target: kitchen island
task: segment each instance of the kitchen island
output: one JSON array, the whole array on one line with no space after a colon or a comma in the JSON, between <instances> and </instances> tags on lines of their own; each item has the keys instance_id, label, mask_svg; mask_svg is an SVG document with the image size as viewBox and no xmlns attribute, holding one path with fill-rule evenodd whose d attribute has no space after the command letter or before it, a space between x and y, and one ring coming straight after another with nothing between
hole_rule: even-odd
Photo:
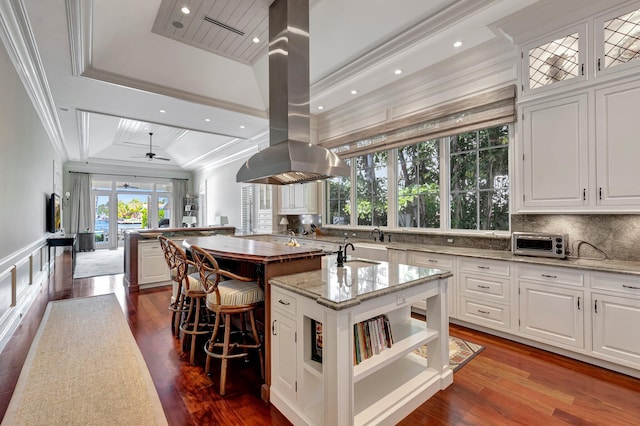
<instances>
[{"instance_id":1,"label":"kitchen island","mask_svg":"<svg viewBox=\"0 0 640 426\"><path fill-rule=\"evenodd\" d=\"M271 287L271 402L294 424L324 425L396 423L436 393L453 382L453 374L449 367L448 346L447 279L451 274L440 270L393 263L353 259L337 267L335 256L326 256L322 261L322 269L270 278ZM426 300L428 323L411 318L410 304ZM392 341L390 346L382 343L385 322L390 325ZM422 345L427 345L428 360L414 351Z\"/></svg>"},{"instance_id":2,"label":"kitchen island","mask_svg":"<svg viewBox=\"0 0 640 426\"><path fill-rule=\"evenodd\" d=\"M258 317L259 326L271 323L270 297L271 291L269 283L271 277L288 274L317 270L321 268L321 260L324 253L320 250L301 247L293 247L280 243L260 241L256 241L249 239L219 235L203 237L186 237L181 245L188 251L192 245L198 246L209 252L218 262L220 267L241 275L258 279L264 288L265 298L265 306L263 318ZM270 353L271 338L270 333L264 332L265 362L265 383L262 389L262 399L269 402L269 392L271 372Z\"/></svg>"}]
</instances>

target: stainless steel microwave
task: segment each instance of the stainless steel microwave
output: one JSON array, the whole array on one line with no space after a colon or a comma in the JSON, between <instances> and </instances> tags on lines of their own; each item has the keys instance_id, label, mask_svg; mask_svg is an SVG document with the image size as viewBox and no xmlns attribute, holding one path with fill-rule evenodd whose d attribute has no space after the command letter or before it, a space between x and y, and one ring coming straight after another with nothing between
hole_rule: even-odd
<instances>
[{"instance_id":1,"label":"stainless steel microwave","mask_svg":"<svg viewBox=\"0 0 640 426\"><path fill-rule=\"evenodd\" d=\"M518 255L558 258L562 259L566 258L567 239L566 235L562 234L537 233L533 232L514 232L512 235L512 253Z\"/></svg>"}]
</instances>

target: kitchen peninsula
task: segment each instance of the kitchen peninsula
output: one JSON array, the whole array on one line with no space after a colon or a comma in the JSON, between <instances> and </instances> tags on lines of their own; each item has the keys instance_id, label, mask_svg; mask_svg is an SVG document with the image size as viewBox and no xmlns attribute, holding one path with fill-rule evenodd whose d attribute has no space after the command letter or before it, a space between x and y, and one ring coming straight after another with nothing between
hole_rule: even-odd
<instances>
[{"instance_id":1,"label":"kitchen peninsula","mask_svg":"<svg viewBox=\"0 0 640 426\"><path fill-rule=\"evenodd\" d=\"M271 290L271 402L296 425L396 423L436 393L453 383L453 374L449 367L448 342L447 279L451 273L429 268L351 258L341 266L336 265L336 256L326 256L322 261L322 268L314 271L275 277L270 280ZM428 323L411 318L411 303L426 301ZM367 346L377 348L366 360L357 355ZM428 360L414 352L422 345L427 345ZM392 339L391 345L380 343L389 333ZM364 334L368 335L371 343L362 344Z\"/></svg>"}]
</instances>

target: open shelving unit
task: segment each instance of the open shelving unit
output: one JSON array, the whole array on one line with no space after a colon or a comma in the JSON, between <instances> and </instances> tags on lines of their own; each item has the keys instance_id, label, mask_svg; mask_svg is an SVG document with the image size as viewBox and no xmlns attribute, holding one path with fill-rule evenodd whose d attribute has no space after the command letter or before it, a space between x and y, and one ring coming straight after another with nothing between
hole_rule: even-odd
<instances>
[{"instance_id":1,"label":"open shelving unit","mask_svg":"<svg viewBox=\"0 0 640 426\"><path fill-rule=\"evenodd\" d=\"M446 289L447 279L439 279L371 299L347 309L335 310L320 305L310 298L279 288L273 293L293 299L298 313L296 317L298 338L295 343L297 358L297 378L295 395L278 388L277 370L272 373L271 402L295 424L323 425L328 424L347 424L360 425L398 422L438 391L452 383L453 376L448 363L448 329ZM392 346L354 365L354 325L385 313L391 325L393 340ZM323 322L323 346L322 363L311 358L311 320ZM424 300L430 313L429 323L411 318L411 303ZM422 345L428 345L429 360L414 351Z\"/></svg>"}]
</instances>

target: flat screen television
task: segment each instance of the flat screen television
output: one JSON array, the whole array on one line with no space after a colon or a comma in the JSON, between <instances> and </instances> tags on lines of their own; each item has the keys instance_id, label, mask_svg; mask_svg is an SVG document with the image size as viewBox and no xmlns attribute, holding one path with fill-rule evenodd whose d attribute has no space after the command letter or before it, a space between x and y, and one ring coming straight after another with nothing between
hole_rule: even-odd
<instances>
[{"instance_id":1,"label":"flat screen television","mask_svg":"<svg viewBox=\"0 0 640 426\"><path fill-rule=\"evenodd\" d=\"M54 233L60 231L62 226L61 219L62 212L61 211L61 200L59 195L53 192L47 203L47 215L46 219L47 225L47 232Z\"/></svg>"}]
</instances>

